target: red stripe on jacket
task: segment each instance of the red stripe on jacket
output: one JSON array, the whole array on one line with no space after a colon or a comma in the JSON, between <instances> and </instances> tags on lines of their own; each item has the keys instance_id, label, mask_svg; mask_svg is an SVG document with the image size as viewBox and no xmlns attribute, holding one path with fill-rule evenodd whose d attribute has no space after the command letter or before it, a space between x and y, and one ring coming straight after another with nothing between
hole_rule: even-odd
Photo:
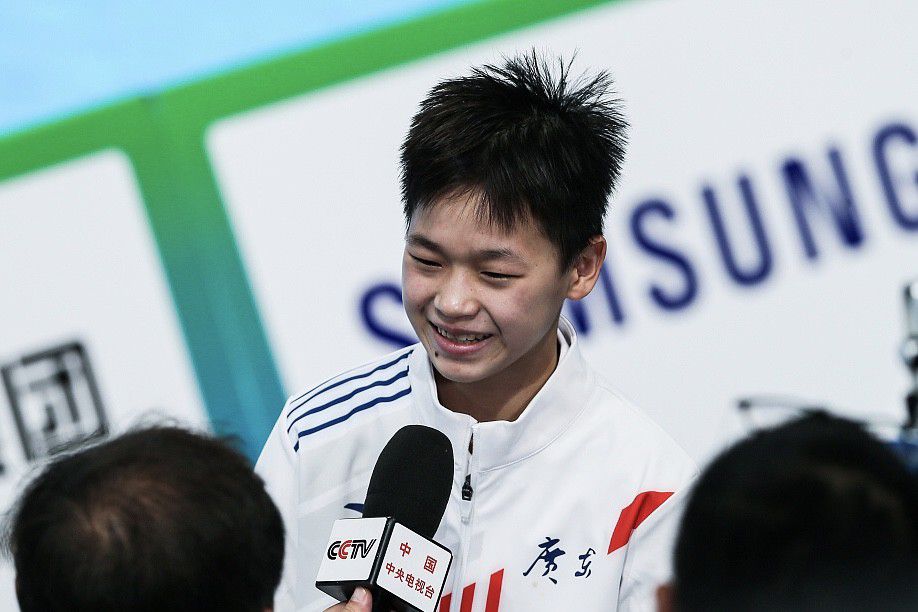
<instances>
[{"instance_id":1,"label":"red stripe on jacket","mask_svg":"<svg viewBox=\"0 0 918 612\"><path fill-rule=\"evenodd\" d=\"M623 509L613 531L608 550L609 554L627 545L633 531L674 493L668 492L646 491L637 495L632 503Z\"/></svg>"}]
</instances>

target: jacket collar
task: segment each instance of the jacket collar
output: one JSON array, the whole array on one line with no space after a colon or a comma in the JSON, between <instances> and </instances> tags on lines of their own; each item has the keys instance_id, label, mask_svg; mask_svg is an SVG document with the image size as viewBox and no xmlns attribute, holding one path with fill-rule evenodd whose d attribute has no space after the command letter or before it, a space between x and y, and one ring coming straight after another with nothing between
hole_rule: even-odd
<instances>
[{"instance_id":1,"label":"jacket collar","mask_svg":"<svg viewBox=\"0 0 918 612\"><path fill-rule=\"evenodd\" d=\"M421 345L409 358L409 376L419 423L441 430L452 442L456 464L467 465L469 437L474 434L474 464L479 471L496 469L524 459L542 450L563 433L585 408L594 389L595 375L583 359L576 334L570 322L561 316L558 332L562 348L556 369L515 422L497 421L480 423L470 416L448 410L438 400L432 365Z\"/></svg>"}]
</instances>

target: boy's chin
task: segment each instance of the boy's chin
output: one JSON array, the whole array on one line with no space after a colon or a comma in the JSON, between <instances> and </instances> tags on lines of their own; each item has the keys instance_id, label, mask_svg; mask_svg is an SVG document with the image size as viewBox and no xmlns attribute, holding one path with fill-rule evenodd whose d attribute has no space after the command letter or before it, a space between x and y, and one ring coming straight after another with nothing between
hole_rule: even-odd
<instances>
[{"instance_id":1,"label":"boy's chin","mask_svg":"<svg viewBox=\"0 0 918 612\"><path fill-rule=\"evenodd\" d=\"M486 370L488 369L469 364L458 365L450 363L446 360L441 358L433 358L431 360L434 369L439 378L452 383L463 384L472 384L479 383L493 377L493 373Z\"/></svg>"}]
</instances>

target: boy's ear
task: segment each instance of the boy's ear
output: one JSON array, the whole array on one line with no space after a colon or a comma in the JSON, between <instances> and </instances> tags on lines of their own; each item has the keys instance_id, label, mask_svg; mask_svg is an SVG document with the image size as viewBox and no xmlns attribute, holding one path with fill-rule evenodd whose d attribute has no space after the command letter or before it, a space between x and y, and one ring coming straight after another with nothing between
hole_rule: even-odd
<instances>
[{"instance_id":1,"label":"boy's ear","mask_svg":"<svg viewBox=\"0 0 918 612\"><path fill-rule=\"evenodd\" d=\"M584 298L591 292L599 277L600 270L605 258L607 247L606 239L601 234L591 238L589 243L579 254L573 264L569 274L569 284L566 297L573 300L578 300Z\"/></svg>"}]
</instances>

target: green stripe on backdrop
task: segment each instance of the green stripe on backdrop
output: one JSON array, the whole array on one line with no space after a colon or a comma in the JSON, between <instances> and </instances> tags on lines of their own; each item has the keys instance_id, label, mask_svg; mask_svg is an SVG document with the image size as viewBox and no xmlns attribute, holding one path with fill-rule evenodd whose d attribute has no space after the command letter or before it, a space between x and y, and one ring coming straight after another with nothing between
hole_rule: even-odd
<instances>
[{"instance_id":1,"label":"green stripe on backdrop","mask_svg":"<svg viewBox=\"0 0 918 612\"><path fill-rule=\"evenodd\" d=\"M226 222L202 217L207 208L186 205L190 195L169 145L166 130L159 124L149 99L133 99L0 140L0 181L113 148L120 150L130 159L176 308L200 389L216 432L237 437L242 450L251 458L256 457L263 442L266 424L273 420L264 410L252 410L251 406L279 406L283 396L272 359ZM225 322L225 311L233 312L233 321Z\"/></svg>"},{"instance_id":2,"label":"green stripe on backdrop","mask_svg":"<svg viewBox=\"0 0 918 612\"><path fill-rule=\"evenodd\" d=\"M122 149L132 160L206 406L216 432L238 436L248 457L255 459L280 410L285 395L204 144L206 129L220 119L469 44L613 0L486 0L435 14L178 87L143 100L131 101L0 140L0 180L111 146Z\"/></svg>"}]
</instances>

